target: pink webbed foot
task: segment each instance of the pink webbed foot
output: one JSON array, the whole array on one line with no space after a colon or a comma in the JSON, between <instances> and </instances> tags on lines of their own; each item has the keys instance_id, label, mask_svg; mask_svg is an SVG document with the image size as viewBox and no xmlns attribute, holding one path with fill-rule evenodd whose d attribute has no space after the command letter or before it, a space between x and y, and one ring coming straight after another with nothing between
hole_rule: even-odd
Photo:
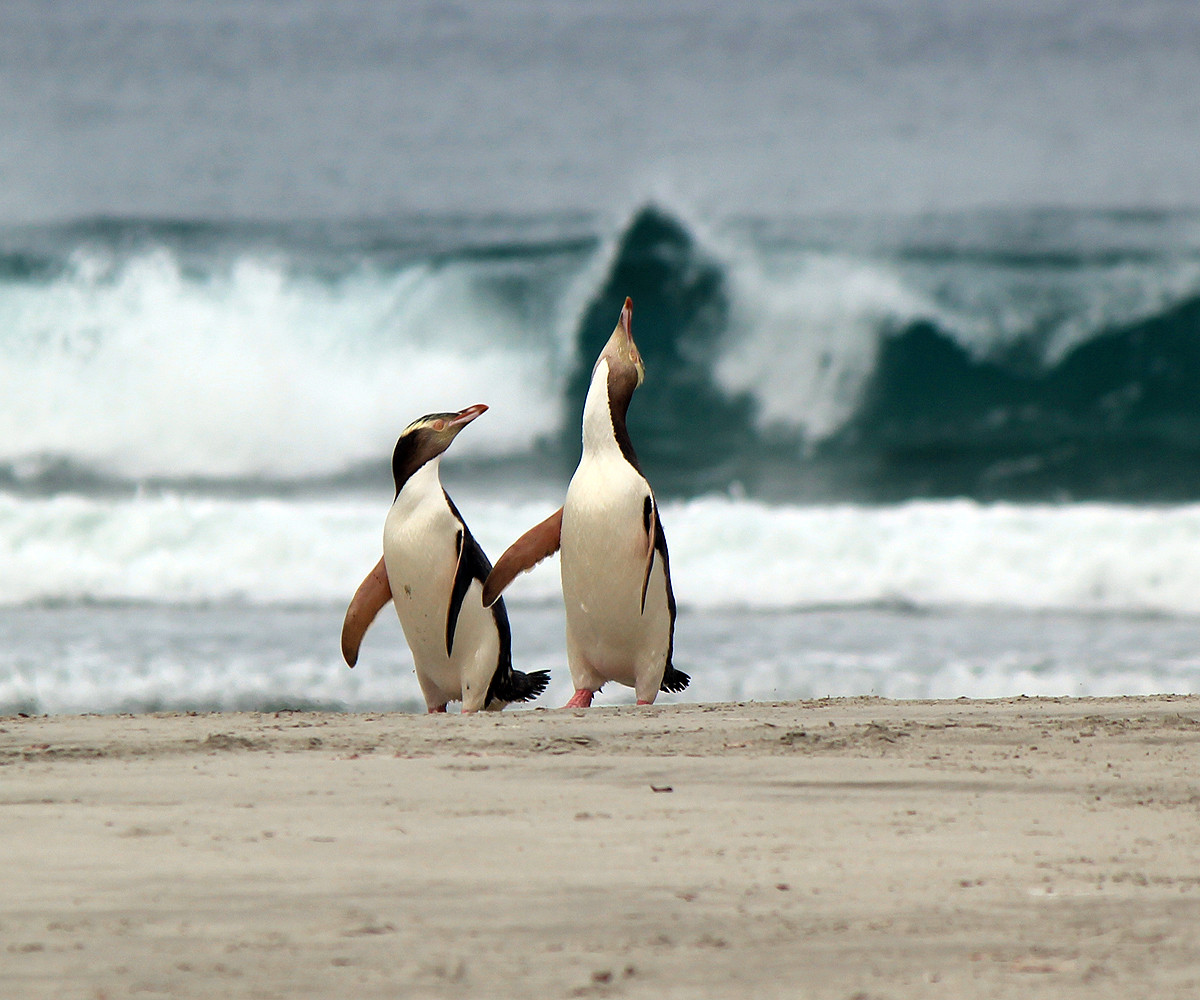
<instances>
[{"instance_id":1,"label":"pink webbed foot","mask_svg":"<svg viewBox=\"0 0 1200 1000\"><path fill-rule=\"evenodd\" d=\"M653 703L652 701L639 699L636 704L639 706L649 705Z\"/></svg>"},{"instance_id":2,"label":"pink webbed foot","mask_svg":"<svg viewBox=\"0 0 1200 1000\"><path fill-rule=\"evenodd\" d=\"M430 707L427 710L427 714L443 714L447 712L447 707L444 703L442 706Z\"/></svg>"},{"instance_id":3,"label":"pink webbed foot","mask_svg":"<svg viewBox=\"0 0 1200 1000\"><path fill-rule=\"evenodd\" d=\"M590 707L595 692L585 689L577 689L565 707L570 708L585 708Z\"/></svg>"}]
</instances>

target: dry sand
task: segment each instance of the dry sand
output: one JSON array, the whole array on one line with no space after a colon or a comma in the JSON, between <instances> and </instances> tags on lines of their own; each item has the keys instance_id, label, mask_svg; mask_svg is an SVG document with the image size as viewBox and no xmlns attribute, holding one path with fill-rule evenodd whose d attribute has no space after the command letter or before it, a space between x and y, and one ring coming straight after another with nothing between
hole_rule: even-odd
<instances>
[{"instance_id":1,"label":"dry sand","mask_svg":"<svg viewBox=\"0 0 1200 1000\"><path fill-rule=\"evenodd\" d=\"M860 998L1200 997L1200 697L919 702L841 699L814 702L514 712L480 717L288 713L0 719L0 997L10 998L222 997L769 997Z\"/></svg>"}]
</instances>

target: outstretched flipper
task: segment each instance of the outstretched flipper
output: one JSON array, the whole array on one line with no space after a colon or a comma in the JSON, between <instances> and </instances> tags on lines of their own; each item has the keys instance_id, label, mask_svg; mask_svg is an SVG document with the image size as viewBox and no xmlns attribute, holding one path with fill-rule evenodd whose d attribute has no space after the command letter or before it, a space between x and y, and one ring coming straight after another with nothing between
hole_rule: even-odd
<instances>
[{"instance_id":1,"label":"outstretched flipper","mask_svg":"<svg viewBox=\"0 0 1200 1000\"><path fill-rule=\"evenodd\" d=\"M559 509L542 522L530 529L519 538L505 551L487 577L483 589L482 602L485 607L492 606L508 585L520 572L529 570L559 549L560 543L563 508Z\"/></svg>"},{"instance_id":2,"label":"outstretched flipper","mask_svg":"<svg viewBox=\"0 0 1200 1000\"><path fill-rule=\"evenodd\" d=\"M359 586L347 610L342 631L341 646L344 659L351 668L355 666L363 636L383 606L391 600L392 594L383 557Z\"/></svg>"}]
</instances>

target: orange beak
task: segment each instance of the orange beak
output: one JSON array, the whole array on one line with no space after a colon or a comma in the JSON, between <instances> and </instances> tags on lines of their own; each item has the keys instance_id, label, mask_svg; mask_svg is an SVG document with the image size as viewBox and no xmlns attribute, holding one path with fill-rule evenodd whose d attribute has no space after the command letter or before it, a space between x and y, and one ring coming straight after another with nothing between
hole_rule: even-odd
<instances>
[{"instance_id":1,"label":"orange beak","mask_svg":"<svg viewBox=\"0 0 1200 1000\"><path fill-rule=\"evenodd\" d=\"M457 413L455 417L448 422L448 427L453 428L456 432L487 411L488 406L484 404L475 404Z\"/></svg>"}]
</instances>

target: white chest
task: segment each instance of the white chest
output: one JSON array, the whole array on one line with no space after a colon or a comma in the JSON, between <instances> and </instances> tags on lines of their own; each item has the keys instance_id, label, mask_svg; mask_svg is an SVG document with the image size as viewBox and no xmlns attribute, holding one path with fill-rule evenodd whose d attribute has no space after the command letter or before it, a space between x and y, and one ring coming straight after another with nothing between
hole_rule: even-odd
<instances>
[{"instance_id":1,"label":"white chest","mask_svg":"<svg viewBox=\"0 0 1200 1000\"><path fill-rule=\"evenodd\" d=\"M645 516L647 500L652 494L648 483L624 456L614 436L604 383L607 363L600 362L584 409L584 453L569 486L564 506L561 539L561 569L568 616L579 612L598 622L617 623L641 617L640 601L649 545Z\"/></svg>"},{"instance_id":2,"label":"white chest","mask_svg":"<svg viewBox=\"0 0 1200 1000\"><path fill-rule=\"evenodd\" d=\"M390 509L385 522L383 542L384 558L396 610L414 655L435 655L439 649L444 658L446 617L458 556L459 523L451 511L442 490L436 459L424 466L407 481Z\"/></svg>"}]
</instances>

